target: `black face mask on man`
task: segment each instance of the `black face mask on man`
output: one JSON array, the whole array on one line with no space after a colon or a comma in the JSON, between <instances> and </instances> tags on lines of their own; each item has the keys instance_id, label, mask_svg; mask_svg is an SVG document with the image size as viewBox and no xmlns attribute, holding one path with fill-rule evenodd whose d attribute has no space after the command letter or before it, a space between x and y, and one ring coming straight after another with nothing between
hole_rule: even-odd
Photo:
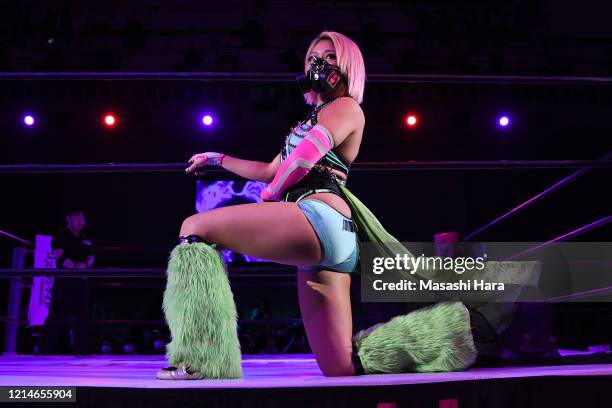
<instances>
[{"instance_id":1,"label":"black face mask on man","mask_svg":"<svg viewBox=\"0 0 612 408\"><path fill-rule=\"evenodd\" d=\"M313 91L320 94L327 92L335 88L340 83L343 78L341 73L339 67L331 65L326 61L317 57L313 57L314 61L306 74L299 75L297 78L298 84L303 94Z\"/></svg>"}]
</instances>

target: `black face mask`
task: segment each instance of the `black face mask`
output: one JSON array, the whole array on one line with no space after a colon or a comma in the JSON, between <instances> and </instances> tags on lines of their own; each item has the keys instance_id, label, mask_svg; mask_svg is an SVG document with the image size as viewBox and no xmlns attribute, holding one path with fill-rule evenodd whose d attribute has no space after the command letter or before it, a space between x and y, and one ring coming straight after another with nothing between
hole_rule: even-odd
<instances>
[{"instance_id":1,"label":"black face mask","mask_svg":"<svg viewBox=\"0 0 612 408\"><path fill-rule=\"evenodd\" d=\"M335 88L343 79L340 69L336 66L331 65L324 60L316 57L314 57L314 61L305 75L299 75L297 78L298 84L303 94L312 91L322 94Z\"/></svg>"}]
</instances>

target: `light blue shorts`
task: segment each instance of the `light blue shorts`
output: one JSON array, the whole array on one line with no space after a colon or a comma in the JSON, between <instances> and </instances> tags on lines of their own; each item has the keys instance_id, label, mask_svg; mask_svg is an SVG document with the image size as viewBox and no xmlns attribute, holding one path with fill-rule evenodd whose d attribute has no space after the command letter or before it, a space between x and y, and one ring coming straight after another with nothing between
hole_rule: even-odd
<instances>
[{"instance_id":1,"label":"light blue shorts","mask_svg":"<svg viewBox=\"0 0 612 408\"><path fill-rule=\"evenodd\" d=\"M332 270L338 272L342 272L349 273L354 271L357 265L359 254L359 249L357 237L351 219L346 217L335 209L322 201L315 199L306 198L296 203L305 215L318 237L321 244L323 254L321 263L318 265L300 266L301 269L308 270Z\"/></svg>"}]
</instances>

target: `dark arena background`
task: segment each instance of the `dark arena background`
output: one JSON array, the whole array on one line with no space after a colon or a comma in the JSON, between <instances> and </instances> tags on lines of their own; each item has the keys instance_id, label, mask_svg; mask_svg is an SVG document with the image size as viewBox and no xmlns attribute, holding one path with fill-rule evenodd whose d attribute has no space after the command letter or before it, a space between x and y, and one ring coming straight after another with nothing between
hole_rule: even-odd
<instances>
[{"instance_id":1,"label":"dark arena background","mask_svg":"<svg viewBox=\"0 0 612 408\"><path fill-rule=\"evenodd\" d=\"M465 371L326 377L320 371L305 333L298 303L296 268L223 250L237 311L244 378L239 380L157 381L155 372L168 365L163 354L171 338L162 310L167 261L186 216L220 207L257 201L265 184L250 182L221 168L210 167L202 176L184 174L192 154L209 151L269 163L282 148L287 131L310 112L296 83L310 42L322 31L338 31L355 41L363 54L367 77L362 107L366 122L359 154L351 169L348 186L376 215L388 232L404 242L432 242L442 236L455 236L461 242L607 243L612 236L612 4L606 1L270 1L0 1L0 351L0 402L26 407L27 389L71 390L75 406L220 407L612 407L612 305L604 300L516 302L514 318L495 338L493 352L480 349L477 361ZM50 238L57 235L71 210L84 213L84 232L95 251L95 261L78 269L49 268ZM362 303L356 277L352 279L353 331L424 306L418 303ZM63 298L67 308L59 325L52 330L45 314ZM53 297L49 277L71 283ZM610 252L607 263L599 266L612 275ZM65 406L58 399L47 398L47 404ZM602 283L599 294L612 291ZM24 389L23 399L10 395Z\"/></svg>"}]
</instances>

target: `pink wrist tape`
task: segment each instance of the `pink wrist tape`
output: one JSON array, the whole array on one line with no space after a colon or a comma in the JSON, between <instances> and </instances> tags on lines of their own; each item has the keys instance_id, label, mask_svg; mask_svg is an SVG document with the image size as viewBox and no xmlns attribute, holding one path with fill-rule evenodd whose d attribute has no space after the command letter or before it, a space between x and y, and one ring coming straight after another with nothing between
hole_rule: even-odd
<instances>
[{"instance_id":1,"label":"pink wrist tape","mask_svg":"<svg viewBox=\"0 0 612 408\"><path fill-rule=\"evenodd\" d=\"M317 124L310 130L304 138L293 150L289 155L286 160L282 162L273 180L264 191L261 198L268 199L278 199L282 191L301 180L324 155L332 149L334 145L332 136L328 130L321 125Z\"/></svg>"}]
</instances>

